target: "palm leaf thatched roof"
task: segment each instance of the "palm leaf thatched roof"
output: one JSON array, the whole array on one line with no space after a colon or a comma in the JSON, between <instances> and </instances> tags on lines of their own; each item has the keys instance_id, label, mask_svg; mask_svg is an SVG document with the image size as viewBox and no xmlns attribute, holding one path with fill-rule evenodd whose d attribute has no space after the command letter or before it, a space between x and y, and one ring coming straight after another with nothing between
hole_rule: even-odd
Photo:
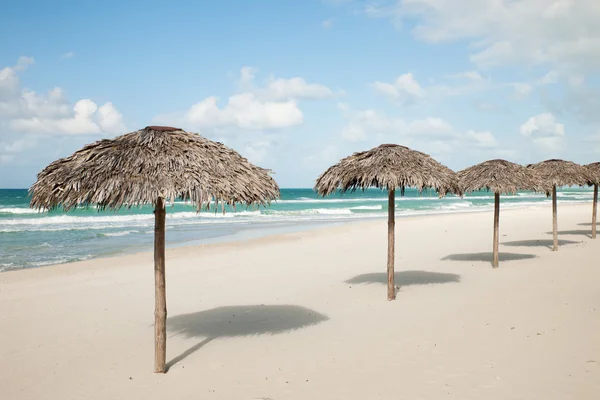
<instances>
[{"instance_id":1,"label":"palm leaf thatched roof","mask_svg":"<svg viewBox=\"0 0 600 400\"><path fill-rule=\"evenodd\" d=\"M129 207L145 204L155 204L159 196L171 202L180 197L197 205L199 210L203 205L209 206L211 201L233 204L237 203L267 205L271 200L279 197L279 187L267 170L254 165L235 151L218 142L211 141L197 134L170 127L151 126L111 139L104 139L88 145L71 155L53 162L38 174L38 179L31 188L31 206L35 208L51 209L61 205L66 211L79 205L99 204L99 208L117 209L123 206Z\"/></svg>"},{"instance_id":2,"label":"palm leaf thatched roof","mask_svg":"<svg viewBox=\"0 0 600 400\"><path fill-rule=\"evenodd\" d=\"M585 165L585 167L588 172L588 177L589 179L588 184L591 185L595 184L600 185L600 162L596 162Z\"/></svg>"},{"instance_id":3,"label":"palm leaf thatched roof","mask_svg":"<svg viewBox=\"0 0 600 400\"><path fill-rule=\"evenodd\" d=\"M546 184L554 186L577 185L581 186L586 185L589 180L587 169L580 165L570 161L555 159L551 159L534 164L529 164L527 167L536 171L544 182Z\"/></svg>"},{"instance_id":4,"label":"palm leaf thatched roof","mask_svg":"<svg viewBox=\"0 0 600 400\"><path fill-rule=\"evenodd\" d=\"M483 162L465 169L457 173L459 184L463 192L470 192L485 189L500 194L514 194L520 190L526 190L546 192L548 185L544 185L542 179L535 170L501 159L496 159Z\"/></svg>"},{"instance_id":5,"label":"palm leaf thatched roof","mask_svg":"<svg viewBox=\"0 0 600 400\"><path fill-rule=\"evenodd\" d=\"M323 196L328 195L339 189L343 192L350 190L363 189L374 187L390 190L400 188L403 194L405 187L414 187L421 191L428 188L433 188L442 196L449 192L456 193L460 190L458 186L455 173L451 170L424 153L410 149L404 146L393 144L383 144L370 150L356 153L341 160L336 164L332 166L317 178L315 188L318 194Z\"/></svg>"}]
</instances>

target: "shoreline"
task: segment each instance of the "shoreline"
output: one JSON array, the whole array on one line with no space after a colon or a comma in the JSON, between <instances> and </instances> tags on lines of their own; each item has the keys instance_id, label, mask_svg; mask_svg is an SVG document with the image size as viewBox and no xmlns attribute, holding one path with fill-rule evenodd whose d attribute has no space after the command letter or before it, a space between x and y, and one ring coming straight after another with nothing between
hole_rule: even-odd
<instances>
[{"instance_id":1,"label":"shoreline","mask_svg":"<svg viewBox=\"0 0 600 400\"><path fill-rule=\"evenodd\" d=\"M0 208L0 233L3 243L0 249L0 273L33 268L44 268L48 266L153 251L153 215L149 206L111 213L95 213L93 209L84 208L68 213L54 212L35 215L11 193L5 193ZM387 218L386 197L376 190L322 198L315 197L312 189L282 189L282 200L265 209L253 210L238 208L238 212L229 212L225 215L215 212L197 214L184 202L175 202L166 214L166 248L172 248L192 246L199 244L239 241L282 233L310 230L328 226L366 221L375 221ZM487 212L493 210L493 196L484 191L463 197L447 196L440 200L436 197L425 196L412 189L406 196L397 198L396 217L402 219L423 216ZM513 195L503 196L502 211L550 205L550 201L545 195L538 193L520 192ZM560 206L571 204L584 204L590 201L592 192L583 188L566 187L558 193ZM18 208L10 208L18 204Z\"/></svg>"},{"instance_id":2,"label":"shoreline","mask_svg":"<svg viewBox=\"0 0 600 400\"><path fill-rule=\"evenodd\" d=\"M249 247L264 244L269 244L279 241L297 240L318 234L326 235L338 229L342 229L348 226L361 226L368 227L379 224L388 217L373 217L353 220L320 222L315 224L303 223L314 226L299 230L293 229L287 232L279 233L268 233L269 229L257 230L265 233L243 238L236 238L236 234L223 236L216 238L211 238L206 241L202 240L173 243L167 245L165 251L167 265L170 257L176 258L202 251L209 252L215 249ZM46 265L32 268L19 268L0 272L0 277L6 274L26 273L41 270L55 270L67 271L71 268L81 271L83 266L89 269L89 264L99 262L109 264L111 260L117 263L130 259L136 259L142 256L151 260L153 253L152 248L143 250L122 251L106 256L93 257L85 260ZM458 215L493 214L493 206L492 209L468 210L458 210L450 212L432 213L425 213L417 215L407 215L401 216L396 213L396 235L401 237L399 220L411 220L416 221L437 218L454 217ZM501 216L506 214L530 209L534 210L541 208L547 209L551 208L551 204L528 205L520 207L516 206L503 209L501 202L500 211ZM591 215L591 202L575 204L571 203L563 204L558 208L559 222L560 229L560 209L573 209L589 207ZM500 231L502 231L502 216L500 222ZM549 216L549 224L551 227L551 220Z\"/></svg>"}]
</instances>

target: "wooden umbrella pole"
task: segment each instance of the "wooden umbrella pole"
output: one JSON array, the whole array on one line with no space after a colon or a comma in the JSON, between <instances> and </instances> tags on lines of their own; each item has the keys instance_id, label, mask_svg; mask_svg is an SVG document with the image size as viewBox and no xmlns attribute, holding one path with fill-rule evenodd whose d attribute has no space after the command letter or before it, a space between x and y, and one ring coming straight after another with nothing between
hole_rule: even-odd
<instances>
[{"instance_id":1,"label":"wooden umbrella pole","mask_svg":"<svg viewBox=\"0 0 600 400\"><path fill-rule=\"evenodd\" d=\"M165 262L165 213L164 199L158 197L155 208L154 253L155 294L155 360L154 373L166 373L166 318L167 314L166 303Z\"/></svg>"},{"instance_id":2,"label":"wooden umbrella pole","mask_svg":"<svg viewBox=\"0 0 600 400\"><path fill-rule=\"evenodd\" d=\"M495 205L494 212L494 223L493 246L493 260L492 267L497 269L499 262L499 256L498 252L499 242L499 222L500 200L500 194L495 192L495 196L494 205Z\"/></svg>"},{"instance_id":3,"label":"wooden umbrella pole","mask_svg":"<svg viewBox=\"0 0 600 400\"><path fill-rule=\"evenodd\" d=\"M596 231L597 211L598 191L598 184L594 184L593 206L592 225L592 239L596 239Z\"/></svg>"},{"instance_id":4,"label":"wooden umbrella pole","mask_svg":"<svg viewBox=\"0 0 600 400\"><path fill-rule=\"evenodd\" d=\"M388 284L388 301L395 300L396 294L395 285L394 268L395 246L395 189L389 189L388 210L388 258L387 262Z\"/></svg>"},{"instance_id":5,"label":"wooden umbrella pole","mask_svg":"<svg viewBox=\"0 0 600 400\"><path fill-rule=\"evenodd\" d=\"M556 185L553 185L552 200L553 225L553 251L557 251L558 249L558 243L557 222L557 208L556 189Z\"/></svg>"}]
</instances>

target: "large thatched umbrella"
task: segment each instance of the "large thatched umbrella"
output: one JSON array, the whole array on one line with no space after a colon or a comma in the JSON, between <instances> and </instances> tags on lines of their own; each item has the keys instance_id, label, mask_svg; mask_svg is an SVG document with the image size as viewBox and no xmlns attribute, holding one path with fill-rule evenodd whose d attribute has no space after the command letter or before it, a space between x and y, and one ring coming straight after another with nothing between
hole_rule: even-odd
<instances>
[{"instance_id":1,"label":"large thatched umbrella","mask_svg":"<svg viewBox=\"0 0 600 400\"><path fill-rule=\"evenodd\" d=\"M553 251L558 251L557 217L557 209L556 186L570 186L575 185L584 186L589 180L587 170L582 166L570 161L555 159L551 159L535 164L531 164L527 166L537 172L542 180L544 185L550 185L552 193L553 232ZM549 189L545 194L550 195Z\"/></svg>"},{"instance_id":2,"label":"large thatched umbrella","mask_svg":"<svg viewBox=\"0 0 600 400\"><path fill-rule=\"evenodd\" d=\"M588 175L589 179L588 184L594 186L593 202L592 225L592 238L595 239L596 237L596 220L597 212L598 190L598 186L600 183L600 162L595 162L585 166L588 171Z\"/></svg>"},{"instance_id":3,"label":"large thatched umbrella","mask_svg":"<svg viewBox=\"0 0 600 400\"><path fill-rule=\"evenodd\" d=\"M499 218L500 204L500 194L515 194L518 190L546 191L541 185L539 177L535 171L514 163L499 159L483 162L458 172L458 180L463 193L477 191L483 189L494 192L494 224L493 247L493 258L492 267L497 269L498 265Z\"/></svg>"},{"instance_id":4,"label":"large thatched umbrella","mask_svg":"<svg viewBox=\"0 0 600 400\"><path fill-rule=\"evenodd\" d=\"M170 127L149 126L143 129L108 140L101 140L86 146L72 155L55 161L39 173L37 181L31 188L31 206L35 208L52 209L61 206L65 211L81 205L97 204L100 209L115 209L150 204L154 205L155 223L154 258L155 284L155 372L166 373L166 326L165 261L165 201L172 202L179 197L192 202L200 209L213 201L232 205L236 203L265 205L279 196L279 187L266 170L253 165L235 151L218 142L213 142L199 135Z\"/></svg>"},{"instance_id":5,"label":"large thatched umbrella","mask_svg":"<svg viewBox=\"0 0 600 400\"><path fill-rule=\"evenodd\" d=\"M374 187L388 190L388 258L387 262L388 282L388 300L394 300L396 295L394 277L394 265L395 191L398 187L402 196L406 187L414 187L421 191L425 188L434 188L442 198L447 192L459 192L455 173L426 154L395 144L383 144L377 147L367 151L355 153L329 168L317 178L315 188L318 194L324 196L328 195L339 189L343 192L350 190L363 189Z\"/></svg>"}]
</instances>

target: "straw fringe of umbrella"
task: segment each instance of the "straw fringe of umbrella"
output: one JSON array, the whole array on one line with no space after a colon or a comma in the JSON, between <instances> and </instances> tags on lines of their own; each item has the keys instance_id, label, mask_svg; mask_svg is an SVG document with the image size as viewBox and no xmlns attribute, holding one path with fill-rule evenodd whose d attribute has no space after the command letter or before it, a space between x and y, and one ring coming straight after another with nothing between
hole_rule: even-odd
<instances>
[{"instance_id":1,"label":"straw fringe of umbrella","mask_svg":"<svg viewBox=\"0 0 600 400\"><path fill-rule=\"evenodd\" d=\"M467 193L475 191L484 190L493 191L495 200L494 203L494 221L493 254L492 267L497 269L498 265L499 225L500 195L505 194L515 194L520 190L525 190L541 192L546 192L548 189L547 185L543 185L543 181L536 171L528 169L523 166L505 160L497 159L483 162L465 169L457 173L460 188L463 193Z\"/></svg>"},{"instance_id":2,"label":"straw fringe of umbrella","mask_svg":"<svg viewBox=\"0 0 600 400\"><path fill-rule=\"evenodd\" d=\"M236 203L266 205L280 194L278 186L267 170L253 165L235 151L218 142L211 141L197 134L186 132L176 128L151 126L110 140L106 139L87 145L72 155L53 162L38 174L38 178L30 190L32 194L31 206L35 208L51 209L60 205L65 211L80 205L98 204L102 208L117 209L124 206L129 207L145 204L154 204L159 197L171 202L180 197L200 206L209 206L211 202L222 202L232 205Z\"/></svg>"},{"instance_id":3,"label":"straw fringe of umbrella","mask_svg":"<svg viewBox=\"0 0 600 400\"><path fill-rule=\"evenodd\" d=\"M590 180L588 170L582 166L573 162L557 159L551 159L534 164L529 164L526 168L531 168L537 172L544 183L550 185L549 190L546 191L547 196L552 195L553 231L553 251L558 251L557 209L556 186L571 186L575 185L582 186L586 185Z\"/></svg>"},{"instance_id":4,"label":"straw fringe of umbrella","mask_svg":"<svg viewBox=\"0 0 600 400\"><path fill-rule=\"evenodd\" d=\"M592 240L596 238L597 228L596 224L597 218L598 187L600 183L600 162L596 162L594 163L588 164L585 166L588 171L588 179L589 177L588 185L593 185L594 189L593 199L592 222L592 234L591 232Z\"/></svg>"},{"instance_id":5,"label":"straw fringe of umbrella","mask_svg":"<svg viewBox=\"0 0 600 400\"><path fill-rule=\"evenodd\" d=\"M210 206L211 202L234 205L236 203L266 205L272 200L279 197L279 187L267 170L254 165L233 150L218 142L211 141L197 134L170 127L149 126L143 129L123 135L111 140L101 140L86 146L72 155L53 162L38 174L38 178L30 190L32 208L51 209L61 206L65 211L81 205L97 204L100 209L116 209L147 204L155 205L155 227L154 258L155 270L155 372L166 373L166 333L165 230L165 200L172 202L177 198L189 200L200 208Z\"/></svg>"},{"instance_id":6,"label":"straw fringe of umbrella","mask_svg":"<svg viewBox=\"0 0 600 400\"><path fill-rule=\"evenodd\" d=\"M383 144L370 150L356 153L343 159L329 168L316 179L315 189L320 196L330 195L337 190L343 192L374 187L388 190L388 257L387 261L388 283L388 300L394 300L396 296L396 290L394 278L395 234L395 191L398 187L402 196L406 187L415 187L420 191L431 188L437 191L442 198L447 192L460 193L455 173L426 154L400 145L392 144Z\"/></svg>"}]
</instances>

